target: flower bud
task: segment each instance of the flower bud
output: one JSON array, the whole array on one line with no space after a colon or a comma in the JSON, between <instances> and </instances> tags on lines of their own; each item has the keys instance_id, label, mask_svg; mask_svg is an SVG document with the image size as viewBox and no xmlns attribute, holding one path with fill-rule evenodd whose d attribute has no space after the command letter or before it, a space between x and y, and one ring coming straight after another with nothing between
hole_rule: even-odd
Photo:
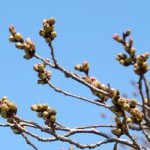
<instances>
[{"instance_id":1,"label":"flower bud","mask_svg":"<svg viewBox=\"0 0 150 150\"><path fill-rule=\"evenodd\" d=\"M46 77L44 73L38 73L38 77L42 80L46 79Z\"/></svg>"},{"instance_id":2,"label":"flower bud","mask_svg":"<svg viewBox=\"0 0 150 150\"><path fill-rule=\"evenodd\" d=\"M122 131L121 130L120 128L114 128L110 131L115 135L120 136Z\"/></svg>"},{"instance_id":3,"label":"flower bud","mask_svg":"<svg viewBox=\"0 0 150 150\"><path fill-rule=\"evenodd\" d=\"M45 31L42 29L41 28L39 32L40 36L45 37Z\"/></svg>"},{"instance_id":4,"label":"flower bud","mask_svg":"<svg viewBox=\"0 0 150 150\"><path fill-rule=\"evenodd\" d=\"M17 109L17 105L15 103L11 102L9 104L9 109L13 111L16 111Z\"/></svg>"},{"instance_id":5,"label":"flower bud","mask_svg":"<svg viewBox=\"0 0 150 150\"><path fill-rule=\"evenodd\" d=\"M3 96L2 99L2 101L7 100L9 99L5 96Z\"/></svg>"},{"instance_id":6,"label":"flower bud","mask_svg":"<svg viewBox=\"0 0 150 150\"><path fill-rule=\"evenodd\" d=\"M89 70L89 66L90 67L88 62L86 61L83 62L81 68L82 66L82 71L86 72L87 74Z\"/></svg>"},{"instance_id":7,"label":"flower bud","mask_svg":"<svg viewBox=\"0 0 150 150\"><path fill-rule=\"evenodd\" d=\"M51 33L51 40L54 40L55 39L57 35L55 31L54 31L52 32Z\"/></svg>"},{"instance_id":8,"label":"flower bud","mask_svg":"<svg viewBox=\"0 0 150 150\"><path fill-rule=\"evenodd\" d=\"M43 25L46 23L48 23L48 20L47 19L43 19Z\"/></svg>"},{"instance_id":9,"label":"flower bud","mask_svg":"<svg viewBox=\"0 0 150 150\"><path fill-rule=\"evenodd\" d=\"M22 42L23 40L23 38L21 34L20 33L16 33L14 36L15 40L19 42Z\"/></svg>"},{"instance_id":10,"label":"flower bud","mask_svg":"<svg viewBox=\"0 0 150 150\"><path fill-rule=\"evenodd\" d=\"M7 104L3 103L1 109L3 112L9 111L9 106L8 108Z\"/></svg>"},{"instance_id":11,"label":"flower bud","mask_svg":"<svg viewBox=\"0 0 150 150\"><path fill-rule=\"evenodd\" d=\"M31 110L33 111L37 111L38 109L37 104L36 106L35 104L31 106Z\"/></svg>"},{"instance_id":12,"label":"flower bud","mask_svg":"<svg viewBox=\"0 0 150 150\"><path fill-rule=\"evenodd\" d=\"M147 62L143 62L142 65L143 70L144 69L148 68L148 63Z\"/></svg>"},{"instance_id":13,"label":"flower bud","mask_svg":"<svg viewBox=\"0 0 150 150\"><path fill-rule=\"evenodd\" d=\"M115 121L117 124L121 124L121 121L119 117L115 117Z\"/></svg>"},{"instance_id":14,"label":"flower bud","mask_svg":"<svg viewBox=\"0 0 150 150\"><path fill-rule=\"evenodd\" d=\"M43 118L43 114L40 112L38 112L37 115L37 117L41 118L42 116Z\"/></svg>"},{"instance_id":15,"label":"flower bud","mask_svg":"<svg viewBox=\"0 0 150 150\"><path fill-rule=\"evenodd\" d=\"M34 68L33 66L34 70L38 72L38 64L36 64L35 66L34 64Z\"/></svg>"},{"instance_id":16,"label":"flower bud","mask_svg":"<svg viewBox=\"0 0 150 150\"><path fill-rule=\"evenodd\" d=\"M9 30L12 35L15 35L16 33L16 32L13 25L11 25L10 27L9 25Z\"/></svg>"},{"instance_id":17,"label":"flower bud","mask_svg":"<svg viewBox=\"0 0 150 150\"><path fill-rule=\"evenodd\" d=\"M45 73L47 78L50 79L50 78L52 74L52 72L48 70L47 69Z\"/></svg>"},{"instance_id":18,"label":"flower bud","mask_svg":"<svg viewBox=\"0 0 150 150\"><path fill-rule=\"evenodd\" d=\"M128 123L132 123L133 122L132 118L128 117L126 119L127 124Z\"/></svg>"},{"instance_id":19,"label":"flower bud","mask_svg":"<svg viewBox=\"0 0 150 150\"><path fill-rule=\"evenodd\" d=\"M57 111L56 109L52 109L51 113L52 115L56 115Z\"/></svg>"},{"instance_id":20,"label":"flower bud","mask_svg":"<svg viewBox=\"0 0 150 150\"><path fill-rule=\"evenodd\" d=\"M49 19L48 22L50 26L53 26L54 25L56 21L55 18L53 18L53 17Z\"/></svg>"},{"instance_id":21,"label":"flower bud","mask_svg":"<svg viewBox=\"0 0 150 150\"><path fill-rule=\"evenodd\" d=\"M51 42L51 38L47 38L45 39L46 43L50 44Z\"/></svg>"},{"instance_id":22,"label":"flower bud","mask_svg":"<svg viewBox=\"0 0 150 150\"><path fill-rule=\"evenodd\" d=\"M52 115L50 117L50 122L53 123L56 121L56 116Z\"/></svg>"},{"instance_id":23,"label":"flower bud","mask_svg":"<svg viewBox=\"0 0 150 150\"><path fill-rule=\"evenodd\" d=\"M15 37L11 35L9 38L9 41L12 42L16 42Z\"/></svg>"},{"instance_id":24,"label":"flower bud","mask_svg":"<svg viewBox=\"0 0 150 150\"><path fill-rule=\"evenodd\" d=\"M144 115L141 111L137 116L137 120L142 121L144 119Z\"/></svg>"},{"instance_id":25,"label":"flower bud","mask_svg":"<svg viewBox=\"0 0 150 150\"><path fill-rule=\"evenodd\" d=\"M131 47L129 52L131 56L134 56L135 54L135 50L136 52L135 48Z\"/></svg>"},{"instance_id":26,"label":"flower bud","mask_svg":"<svg viewBox=\"0 0 150 150\"><path fill-rule=\"evenodd\" d=\"M42 111L42 104L38 103L37 106L37 111Z\"/></svg>"},{"instance_id":27,"label":"flower bud","mask_svg":"<svg viewBox=\"0 0 150 150\"><path fill-rule=\"evenodd\" d=\"M29 60L31 57L31 55L29 54L27 54L23 56L25 59Z\"/></svg>"},{"instance_id":28,"label":"flower bud","mask_svg":"<svg viewBox=\"0 0 150 150\"><path fill-rule=\"evenodd\" d=\"M48 105L49 104L45 103L41 106L44 108L41 109L47 111L48 107Z\"/></svg>"},{"instance_id":29,"label":"flower bud","mask_svg":"<svg viewBox=\"0 0 150 150\"><path fill-rule=\"evenodd\" d=\"M44 84L46 83L42 80L38 80L37 83L40 84Z\"/></svg>"},{"instance_id":30,"label":"flower bud","mask_svg":"<svg viewBox=\"0 0 150 150\"><path fill-rule=\"evenodd\" d=\"M113 89L109 89L111 90L109 91L112 97L113 98L117 97L119 95L119 91L115 89L111 88Z\"/></svg>"},{"instance_id":31,"label":"flower bud","mask_svg":"<svg viewBox=\"0 0 150 150\"><path fill-rule=\"evenodd\" d=\"M131 34L131 30L129 29L127 29L124 33L124 35L125 37L130 35Z\"/></svg>"},{"instance_id":32,"label":"flower bud","mask_svg":"<svg viewBox=\"0 0 150 150\"><path fill-rule=\"evenodd\" d=\"M49 114L49 112L45 111L43 112L43 116L46 120L48 118Z\"/></svg>"},{"instance_id":33,"label":"flower bud","mask_svg":"<svg viewBox=\"0 0 150 150\"><path fill-rule=\"evenodd\" d=\"M119 117L123 117L123 113L120 111L116 113L116 116Z\"/></svg>"},{"instance_id":34,"label":"flower bud","mask_svg":"<svg viewBox=\"0 0 150 150\"><path fill-rule=\"evenodd\" d=\"M137 103L135 99L131 99L130 103L130 107L134 108L135 107Z\"/></svg>"},{"instance_id":35,"label":"flower bud","mask_svg":"<svg viewBox=\"0 0 150 150\"><path fill-rule=\"evenodd\" d=\"M45 66L44 64L39 63L38 66L38 71L42 73L44 72Z\"/></svg>"},{"instance_id":36,"label":"flower bud","mask_svg":"<svg viewBox=\"0 0 150 150\"><path fill-rule=\"evenodd\" d=\"M2 113L0 114L2 118L6 119L7 118L7 114L6 113Z\"/></svg>"},{"instance_id":37,"label":"flower bud","mask_svg":"<svg viewBox=\"0 0 150 150\"><path fill-rule=\"evenodd\" d=\"M115 106L111 106L110 109L113 113L116 113L117 112L117 108Z\"/></svg>"},{"instance_id":38,"label":"flower bud","mask_svg":"<svg viewBox=\"0 0 150 150\"><path fill-rule=\"evenodd\" d=\"M120 37L118 34L114 34L113 39L120 43L123 42L123 39L121 38Z\"/></svg>"},{"instance_id":39,"label":"flower bud","mask_svg":"<svg viewBox=\"0 0 150 150\"><path fill-rule=\"evenodd\" d=\"M79 71L81 71L81 65L80 64L76 64L74 68Z\"/></svg>"},{"instance_id":40,"label":"flower bud","mask_svg":"<svg viewBox=\"0 0 150 150\"><path fill-rule=\"evenodd\" d=\"M24 49L24 45L21 43L17 43L15 44L16 48L20 49Z\"/></svg>"},{"instance_id":41,"label":"flower bud","mask_svg":"<svg viewBox=\"0 0 150 150\"><path fill-rule=\"evenodd\" d=\"M131 37L129 40L129 47L132 47L133 43L133 39Z\"/></svg>"}]
</instances>

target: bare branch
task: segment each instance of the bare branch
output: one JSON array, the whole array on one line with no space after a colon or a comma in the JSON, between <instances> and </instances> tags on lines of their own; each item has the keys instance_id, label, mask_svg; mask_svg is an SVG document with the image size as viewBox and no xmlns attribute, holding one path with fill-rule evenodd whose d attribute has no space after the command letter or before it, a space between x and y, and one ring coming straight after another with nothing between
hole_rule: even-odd
<instances>
[{"instance_id":1,"label":"bare branch","mask_svg":"<svg viewBox=\"0 0 150 150\"><path fill-rule=\"evenodd\" d=\"M25 139L27 143L28 144L32 146L35 150L39 150L28 138L24 133L21 133L21 134Z\"/></svg>"}]
</instances>

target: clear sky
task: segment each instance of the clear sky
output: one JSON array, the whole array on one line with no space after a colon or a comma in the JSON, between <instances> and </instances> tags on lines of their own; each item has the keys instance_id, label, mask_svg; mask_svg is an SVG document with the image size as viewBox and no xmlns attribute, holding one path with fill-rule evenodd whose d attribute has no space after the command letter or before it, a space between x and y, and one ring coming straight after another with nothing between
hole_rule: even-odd
<instances>
[{"instance_id":1,"label":"clear sky","mask_svg":"<svg viewBox=\"0 0 150 150\"><path fill-rule=\"evenodd\" d=\"M30 37L36 44L37 53L46 58L50 58L50 53L49 48L42 38L38 34L40 28L42 28L42 20L45 18L55 17L56 21L55 30L58 35L53 44L55 51L56 57L61 65L67 69L78 73L74 69L74 65L77 63L82 63L83 60L87 60L90 64L90 75L98 78L101 82L106 84L110 83L111 87L118 89L120 89L121 93L132 93L133 89L130 85L131 79L137 79L132 67L126 68L122 67L115 59L115 56L124 49L112 39L113 34L116 33L122 34L123 31L129 28L132 30L132 36L135 40L134 44L138 54L150 51L149 39L150 31L150 8L149 10L150 1L146 1L128 0L124 1L116 0L104 0L106 1L96 0L92 1L88 0L74 1L76 0L56 0L58 1L46 0L41 1L33 0L28 0L24 1L16 0L6 0L0 2L0 46L1 44L0 65L1 70L0 77L0 97L6 95L10 101L14 101L19 107L18 113L22 118L35 121L44 124L42 119L37 119L35 113L30 111L30 106L38 102L42 103L47 102L52 108L56 108L58 110L57 121L67 126L76 126L92 124L101 124L110 123L110 118L109 121L101 119L99 115L105 109L71 98L69 98L55 92L46 85L46 86L37 85L37 73L33 71L33 65L40 62L35 59L27 60L23 59L23 52L16 49L13 43L9 43L8 39L10 35L8 31L9 25L14 25L18 32L22 33L24 38ZM60 88L73 93L93 99L95 98L87 88L75 82L70 79L66 80L60 72L53 71L52 82ZM1 149L9 150L22 149L33 150L24 140L21 136L14 135L8 128L0 128ZM60 142L50 143L41 143L34 140L32 141L42 150L52 149L57 150L62 147L66 149L68 148L70 144ZM83 142L93 142L99 140L94 136L82 135L80 138L72 137L80 140ZM101 149L106 148L104 149L110 150L110 147L103 146ZM0 119L0 123L4 122L4 119ZM109 119L110 114L108 114Z\"/></svg>"}]
</instances>

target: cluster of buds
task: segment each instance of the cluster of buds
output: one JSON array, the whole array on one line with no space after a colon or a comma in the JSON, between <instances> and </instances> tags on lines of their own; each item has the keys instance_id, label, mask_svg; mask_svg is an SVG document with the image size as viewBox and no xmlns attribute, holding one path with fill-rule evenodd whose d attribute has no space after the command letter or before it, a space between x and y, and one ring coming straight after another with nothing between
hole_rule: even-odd
<instances>
[{"instance_id":1,"label":"cluster of buds","mask_svg":"<svg viewBox=\"0 0 150 150\"><path fill-rule=\"evenodd\" d=\"M117 59L120 63L121 64L124 66L128 66L131 65L133 60L132 57L127 57L127 55L125 54L119 53L116 57L116 61Z\"/></svg>"},{"instance_id":2,"label":"cluster of buds","mask_svg":"<svg viewBox=\"0 0 150 150\"><path fill-rule=\"evenodd\" d=\"M39 33L44 39L45 37L45 40L48 44L52 42L51 41L55 39L57 35L55 31L54 30L55 19L53 18L49 18L51 19L44 19L43 22L43 29L40 29Z\"/></svg>"},{"instance_id":3,"label":"cluster of buds","mask_svg":"<svg viewBox=\"0 0 150 150\"><path fill-rule=\"evenodd\" d=\"M112 100L112 104L113 102L114 106L111 106L110 109L112 112L116 114L115 120L116 124L116 127L111 130L113 134L119 137L119 136L123 135L126 131L126 127L125 122L128 124L131 123L140 124L143 119L144 119L144 115L140 110L140 109L136 107L137 102L136 101L135 99L127 100L129 99L123 98L122 98L118 96L118 98L113 98ZM125 111L129 113L130 115L130 117L126 117L124 115ZM125 117L124 119L121 119L121 117Z\"/></svg>"},{"instance_id":4,"label":"cluster of buds","mask_svg":"<svg viewBox=\"0 0 150 150\"><path fill-rule=\"evenodd\" d=\"M17 111L17 105L16 107L15 103L9 101L5 95L3 98L2 96L2 99L0 101L0 113L1 117L5 118L6 119L7 119L16 115Z\"/></svg>"},{"instance_id":5,"label":"cluster of buds","mask_svg":"<svg viewBox=\"0 0 150 150\"><path fill-rule=\"evenodd\" d=\"M47 84L47 81L50 80L52 72L51 74L51 71L45 69L45 66L47 65L43 64L39 63L39 64L34 65L34 69L37 73L38 71L38 78L39 76L38 84Z\"/></svg>"},{"instance_id":6,"label":"cluster of buds","mask_svg":"<svg viewBox=\"0 0 150 150\"><path fill-rule=\"evenodd\" d=\"M83 80L97 88L102 90L108 92L109 90L108 86L105 85L100 83L99 80L98 81L95 77L83 76L82 78ZM105 102L108 98L109 97L101 93L94 90L92 90L92 93L101 99L102 102Z\"/></svg>"},{"instance_id":7,"label":"cluster of buds","mask_svg":"<svg viewBox=\"0 0 150 150\"><path fill-rule=\"evenodd\" d=\"M88 75L89 69L90 67L88 62L87 61L83 61L82 64L76 64L74 68L79 71L82 72L83 72L87 75Z\"/></svg>"},{"instance_id":8,"label":"cluster of buds","mask_svg":"<svg viewBox=\"0 0 150 150\"><path fill-rule=\"evenodd\" d=\"M115 40L123 45L125 50L130 56L128 58L126 54L119 53L116 57L116 61L117 60L124 66L128 66L133 64L134 60L135 52L135 48L133 46L133 40L131 37L128 42L127 40L126 42L126 37L130 35L131 34L131 30L129 29L124 32L122 37L121 37L117 34L114 35L113 38Z\"/></svg>"},{"instance_id":9,"label":"cluster of buds","mask_svg":"<svg viewBox=\"0 0 150 150\"><path fill-rule=\"evenodd\" d=\"M136 101L135 99L127 100L129 99L123 98L118 95L118 96L113 98L112 101L112 102L114 105L110 107L110 110L114 113L116 114L116 119L115 117L116 125L117 128L112 129L112 133L118 136L120 136L120 135L125 133L126 130L124 126L124 122L123 120L122 122L120 117L124 117L126 118L123 118L127 120L125 120L127 124L129 123L133 123L137 124L142 123L140 122L144 119L144 115L140 110L140 109L136 107L137 102ZM128 112L129 115L130 113L130 117L125 117L124 115L126 110L127 113Z\"/></svg>"},{"instance_id":10,"label":"cluster of buds","mask_svg":"<svg viewBox=\"0 0 150 150\"><path fill-rule=\"evenodd\" d=\"M117 34L114 35L113 38L115 40L123 45L125 50L130 56L128 58L126 54L119 53L116 57L116 61L117 59L123 66L127 66L135 64L134 65L134 72L138 75L144 74L149 70L149 66L147 62L146 62L149 56L149 54L147 51L146 53L141 55L135 56L135 51L136 51L134 47L133 46L133 40L131 37L128 42L126 39L126 37L130 35L131 33L132 32L128 29L125 33L124 31L122 38Z\"/></svg>"},{"instance_id":11,"label":"cluster of buds","mask_svg":"<svg viewBox=\"0 0 150 150\"><path fill-rule=\"evenodd\" d=\"M11 42L15 42L16 43L15 47L16 45L16 48L23 50L24 50L25 54L24 57L25 59L29 59L33 57L35 53L35 44L30 40L32 39L28 38L27 38L24 43L24 40L21 34L16 32L15 28L13 28L15 27L11 25L9 28L9 32L10 30L11 35L9 39Z\"/></svg>"},{"instance_id":12,"label":"cluster of buds","mask_svg":"<svg viewBox=\"0 0 150 150\"><path fill-rule=\"evenodd\" d=\"M53 127L54 124L56 120L56 113L57 113L56 109L52 109L48 106L49 105L45 103L43 104L37 103L39 104L35 104L31 106L31 110L37 112L37 116L44 119L45 120L45 124L49 126L49 127Z\"/></svg>"},{"instance_id":13,"label":"cluster of buds","mask_svg":"<svg viewBox=\"0 0 150 150\"><path fill-rule=\"evenodd\" d=\"M139 55L136 57L136 63L134 65L134 72L139 75L142 74L146 73L149 69L149 66L147 62L146 62L149 56L149 54L147 51L145 54Z\"/></svg>"}]
</instances>

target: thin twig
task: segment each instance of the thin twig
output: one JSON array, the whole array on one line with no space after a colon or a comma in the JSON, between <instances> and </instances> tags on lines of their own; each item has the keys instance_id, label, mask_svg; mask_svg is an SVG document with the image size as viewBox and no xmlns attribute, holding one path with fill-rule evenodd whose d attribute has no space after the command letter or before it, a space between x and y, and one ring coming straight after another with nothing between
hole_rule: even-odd
<instances>
[{"instance_id":1,"label":"thin twig","mask_svg":"<svg viewBox=\"0 0 150 150\"><path fill-rule=\"evenodd\" d=\"M147 116L145 106L146 106L145 101L144 95L142 89L142 83L143 75L140 75L139 82L139 91L142 101L143 106L142 109L143 109L142 112L143 110L145 120L148 126L150 127L150 118Z\"/></svg>"},{"instance_id":2,"label":"thin twig","mask_svg":"<svg viewBox=\"0 0 150 150\"><path fill-rule=\"evenodd\" d=\"M143 78L146 90L146 93L149 106L150 106L150 89L147 81L144 75L143 74Z\"/></svg>"},{"instance_id":3,"label":"thin twig","mask_svg":"<svg viewBox=\"0 0 150 150\"><path fill-rule=\"evenodd\" d=\"M21 134L25 139L27 143L28 144L34 148L35 150L39 150L28 138L24 133L21 133Z\"/></svg>"},{"instance_id":4,"label":"thin twig","mask_svg":"<svg viewBox=\"0 0 150 150\"><path fill-rule=\"evenodd\" d=\"M117 141L114 145L114 146L113 150L117 150L117 146L118 144Z\"/></svg>"},{"instance_id":5,"label":"thin twig","mask_svg":"<svg viewBox=\"0 0 150 150\"><path fill-rule=\"evenodd\" d=\"M103 107L107 108L111 107L109 105L101 103L88 99L84 97L72 94L71 94L60 89L55 86L48 80L47 81L49 86L55 90L56 91L64 94L64 95L73 97L79 99L83 100L90 103L95 104L99 106L103 106Z\"/></svg>"}]
</instances>

